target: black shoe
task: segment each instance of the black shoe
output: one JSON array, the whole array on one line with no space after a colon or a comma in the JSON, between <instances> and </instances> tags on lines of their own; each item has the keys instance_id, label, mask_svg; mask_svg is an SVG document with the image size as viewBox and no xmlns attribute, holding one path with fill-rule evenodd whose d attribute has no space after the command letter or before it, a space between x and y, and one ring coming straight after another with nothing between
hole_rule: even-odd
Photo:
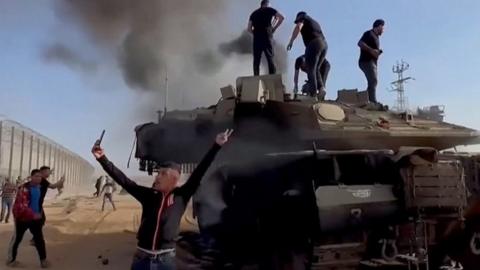
<instances>
[{"instance_id":1,"label":"black shoe","mask_svg":"<svg viewBox=\"0 0 480 270\"><path fill-rule=\"evenodd\" d=\"M327 91L321 90L320 89L317 95L318 102L319 101L323 101L325 100L326 92Z\"/></svg>"},{"instance_id":2,"label":"black shoe","mask_svg":"<svg viewBox=\"0 0 480 270\"><path fill-rule=\"evenodd\" d=\"M41 263L41 268L49 268L51 264L50 263L50 262L45 259L46 260L42 260Z\"/></svg>"},{"instance_id":3,"label":"black shoe","mask_svg":"<svg viewBox=\"0 0 480 270\"><path fill-rule=\"evenodd\" d=\"M15 260L13 261L8 261L6 262L6 266L9 267L14 268L19 266L19 262Z\"/></svg>"}]
</instances>

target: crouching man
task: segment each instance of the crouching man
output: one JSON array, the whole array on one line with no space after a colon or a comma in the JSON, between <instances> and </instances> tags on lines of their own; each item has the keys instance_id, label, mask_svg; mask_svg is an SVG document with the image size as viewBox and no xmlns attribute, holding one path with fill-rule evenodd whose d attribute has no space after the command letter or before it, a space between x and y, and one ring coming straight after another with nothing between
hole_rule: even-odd
<instances>
[{"instance_id":1,"label":"crouching man","mask_svg":"<svg viewBox=\"0 0 480 270\"><path fill-rule=\"evenodd\" d=\"M104 169L111 177L115 181L121 186L130 194L142 204L142 221L137 234L137 250L135 254L131 268L133 270L154 270L175 269L175 239L177 235L181 218L186 208L188 202L197 189L203 176L214 159L221 146L227 142L233 130L228 130L217 135L215 143L195 169L185 184L181 187L177 187L181 172L180 166L172 161L159 166L157 175L151 188L138 185L127 177L107 159L102 148L97 143L93 146L92 153Z\"/></svg>"}]
</instances>

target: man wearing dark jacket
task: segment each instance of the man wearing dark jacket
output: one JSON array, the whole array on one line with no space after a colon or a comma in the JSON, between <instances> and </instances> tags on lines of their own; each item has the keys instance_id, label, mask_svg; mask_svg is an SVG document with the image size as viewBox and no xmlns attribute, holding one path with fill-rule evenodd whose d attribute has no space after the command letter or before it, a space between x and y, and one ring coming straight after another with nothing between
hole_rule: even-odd
<instances>
[{"instance_id":1,"label":"man wearing dark jacket","mask_svg":"<svg viewBox=\"0 0 480 270\"><path fill-rule=\"evenodd\" d=\"M177 164L172 162L168 162L159 166L157 175L152 188L140 186L128 178L107 159L102 148L96 143L93 148L92 152L105 171L121 186L130 194L142 204L142 221L137 234L137 250L134 256L131 270L169 269L175 269L175 239L177 235L180 221L183 214L190 199L197 189L203 176L214 159L221 146L227 142L232 132L230 129L224 132L217 135L215 143L195 169L186 183L182 187L177 187L181 172L181 167Z\"/></svg>"},{"instance_id":2,"label":"man wearing dark jacket","mask_svg":"<svg viewBox=\"0 0 480 270\"><path fill-rule=\"evenodd\" d=\"M47 258L44 238L42 229L45 219L43 208L43 202L49 187L49 182L42 178L42 172L36 169L31 172L31 180L19 187L13 211L15 222L15 229L8 252L7 266L15 267L19 264L16 260L18 247L21 242L25 232L28 230L32 233L35 247L36 247L40 260L42 269L49 267L49 262L45 259Z\"/></svg>"},{"instance_id":3,"label":"man wearing dark jacket","mask_svg":"<svg viewBox=\"0 0 480 270\"><path fill-rule=\"evenodd\" d=\"M325 60L328 47L326 40L319 23L302 11L298 13L294 22L296 25L294 29L289 43L286 50L291 50L293 43L300 33L301 33L306 48L305 51L305 57L309 86L309 93L311 96L315 96L318 90L320 100L323 100L325 96L325 84L318 71Z\"/></svg>"},{"instance_id":4,"label":"man wearing dark jacket","mask_svg":"<svg viewBox=\"0 0 480 270\"><path fill-rule=\"evenodd\" d=\"M365 75L368 83L367 92L368 90L369 101L372 103L377 104L378 102L376 98L376 89L378 82L377 64L379 56L384 52L380 48L380 44L379 37L383 34L384 30L384 26L385 22L381 19L377 19L373 24L373 28L365 32L362 36L358 43L360 50L359 67Z\"/></svg>"},{"instance_id":5,"label":"man wearing dark jacket","mask_svg":"<svg viewBox=\"0 0 480 270\"><path fill-rule=\"evenodd\" d=\"M273 34L283 21L284 17L276 10L269 6L269 0L261 0L261 7L253 12L249 18L249 21L247 30L253 34L253 63L254 75L258 77L262 53L264 53L268 63L269 74L276 74L276 69L274 61L273 40Z\"/></svg>"}]
</instances>

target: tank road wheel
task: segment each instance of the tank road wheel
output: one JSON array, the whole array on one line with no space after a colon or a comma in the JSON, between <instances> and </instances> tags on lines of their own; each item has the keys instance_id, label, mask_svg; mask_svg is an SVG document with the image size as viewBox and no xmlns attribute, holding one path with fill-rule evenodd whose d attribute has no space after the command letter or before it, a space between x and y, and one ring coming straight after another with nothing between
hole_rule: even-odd
<instances>
[{"instance_id":1,"label":"tank road wheel","mask_svg":"<svg viewBox=\"0 0 480 270\"><path fill-rule=\"evenodd\" d=\"M479 256L480 254L480 233L474 233L471 239L470 244L470 248L473 255Z\"/></svg>"}]
</instances>

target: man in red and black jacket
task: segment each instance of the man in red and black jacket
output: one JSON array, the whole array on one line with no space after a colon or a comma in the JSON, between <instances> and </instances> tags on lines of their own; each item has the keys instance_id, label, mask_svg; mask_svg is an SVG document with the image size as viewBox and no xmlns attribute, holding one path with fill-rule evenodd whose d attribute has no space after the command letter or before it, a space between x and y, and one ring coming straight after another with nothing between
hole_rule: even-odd
<instances>
[{"instance_id":1,"label":"man in red and black jacket","mask_svg":"<svg viewBox=\"0 0 480 270\"><path fill-rule=\"evenodd\" d=\"M105 171L121 186L130 194L142 204L142 214L141 223L137 235L138 243L131 269L135 270L164 269L175 269L175 239L178 233L178 229L180 222L182 216L190 199L200 185L200 181L214 159L221 146L227 142L232 131L227 129L225 132L217 135L215 143L195 169L185 184L180 187L176 187L181 175L181 169L179 165L173 162L168 162L159 166L157 175L151 188L138 185L127 177L107 159L102 148L96 143L93 148L92 152Z\"/></svg>"},{"instance_id":2,"label":"man in red and black jacket","mask_svg":"<svg viewBox=\"0 0 480 270\"><path fill-rule=\"evenodd\" d=\"M8 254L7 266L14 267L19 264L16 260L18 248L26 231L29 229L33 236L34 244L37 250L40 260L42 268L46 268L50 265L46 258L47 258L44 238L42 229L44 223L45 217L42 205L46 194L49 187L49 183L42 180L42 175L40 171L36 169L31 172L31 180L19 187L13 209L13 213L15 221L15 231L12 237L11 243Z\"/></svg>"}]
</instances>

